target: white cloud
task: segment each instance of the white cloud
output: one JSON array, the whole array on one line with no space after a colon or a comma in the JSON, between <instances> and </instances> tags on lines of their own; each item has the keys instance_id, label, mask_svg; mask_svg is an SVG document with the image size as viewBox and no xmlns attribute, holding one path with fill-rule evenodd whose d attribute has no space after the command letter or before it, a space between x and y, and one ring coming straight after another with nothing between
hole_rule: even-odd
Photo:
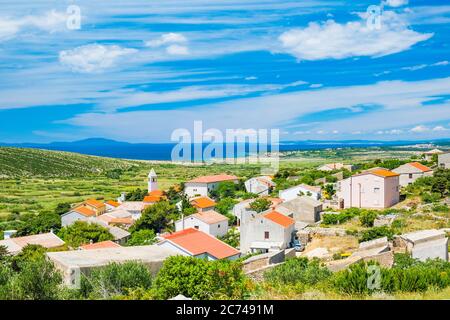
<instances>
[{"instance_id":1,"label":"white cloud","mask_svg":"<svg viewBox=\"0 0 450 320\"><path fill-rule=\"evenodd\" d=\"M416 126L409 131L416 133L421 133L426 132L430 130L429 128L423 125L420 125Z\"/></svg>"},{"instance_id":2,"label":"white cloud","mask_svg":"<svg viewBox=\"0 0 450 320\"><path fill-rule=\"evenodd\" d=\"M431 130L437 132L442 131L446 131L450 130L442 126L436 126Z\"/></svg>"},{"instance_id":3,"label":"white cloud","mask_svg":"<svg viewBox=\"0 0 450 320\"><path fill-rule=\"evenodd\" d=\"M408 67L404 67L400 69L402 70L415 71L431 67L446 66L450 63L447 61L441 61L431 64L422 64Z\"/></svg>"},{"instance_id":4,"label":"white cloud","mask_svg":"<svg viewBox=\"0 0 450 320\"><path fill-rule=\"evenodd\" d=\"M4 18L0 17L0 41L8 40L15 37L22 30L27 28L29 29L31 28L45 31L50 32L60 31L66 29L66 24L68 17L67 13L52 10L40 15L30 15L18 18Z\"/></svg>"},{"instance_id":5,"label":"white cloud","mask_svg":"<svg viewBox=\"0 0 450 320\"><path fill-rule=\"evenodd\" d=\"M59 52L59 59L60 63L68 67L75 72L88 73L99 72L115 66L117 61L122 57L137 52L135 49L123 48L116 45L107 45L91 44L89 45L81 46L71 50L67 50Z\"/></svg>"},{"instance_id":6,"label":"white cloud","mask_svg":"<svg viewBox=\"0 0 450 320\"><path fill-rule=\"evenodd\" d=\"M246 79L244 80L249 80L247 81L252 80L257 80L258 78L254 76L249 76L244 78Z\"/></svg>"},{"instance_id":7,"label":"white cloud","mask_svg":"<svg viewBox=\"0 0 450 320\"><path fill-rule=\"evenodd\" d=\"M344 59L345 58L362 56L377 57L388 55L404 51L410 49L413 45L431 38L434 34L422 34L409 29L403 21L399 21L399 16L392 12L386 11L383 16L381 27L379 30L367 27L364 13L360 21L354 21L343 24L338 23L333 20L329 20L324 23L311 22L306 28L292 29L283 33L279 38L283 49L300 60Z\"/></svg>"},{"instance_id":8,"label":"white cloud","mask_svg":"<svg viewBox=\"0 0 450 320\"><path fill-rule=\"evenodd\" d=\"M312 84L308 87L313 88L320 88L324 85L322 84Z\"/></svg>"},{"instance_id":9,"label":"white cloud","mask_svg":"<svg viewBox=\"0 0 450 320\"><path fill-rule=\"evenodd\" d=\"M385 0L384 3L386 5L392 7L398 7L403 6L408 4L409 0Z\"/></svg>"},{"instance_id":10,"label":"white cloud","mask_svg":"<svg viewBox=\"0 0 450 320\"><path fill-rule=\"evenodd\" d=\"M177 33L167 33L162 35L157 39L151 40L146 42L146 46L151 47L160 47L165 45L174 44L182 44L187 42L187 40L185 36L181 34Z\"/></svg>"},{"instance_id":11,"label":"white cloud","mask_svg":"<svg viewBox=\"0 0 450 320\"><path fill-rule=\"evenodd\" d=\"M188 47L175 44L174 44L172 45L171 45L166 48L166 52L171 55L188 55L189 53Z\"/></svg>"}]
</instances>

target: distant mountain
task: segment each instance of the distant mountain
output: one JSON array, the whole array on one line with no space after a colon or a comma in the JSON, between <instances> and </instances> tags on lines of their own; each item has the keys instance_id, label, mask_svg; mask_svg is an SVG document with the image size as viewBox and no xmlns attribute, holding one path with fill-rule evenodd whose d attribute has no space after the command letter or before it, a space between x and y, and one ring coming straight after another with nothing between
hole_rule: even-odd
<instances>
[{"instance_id":1,"label":"distant mountain","mask_svg":"<svg viewBox=\"0 0 450 320\"><path fill-rule=\"evenodd\" d=\"M0 143L0 146L40 149L63 151L74 152L83 154L107 157L127 159L146 160L170 160L172 151L175 143L130 143L101 138L90 138L82 140L70 142L54 142L45 144L31 143L20 143L14 144ZM439 145L450 145L450 139L441 139L437 140L401 141L356 140L346 140L342 141L322 140L288 141L284 141L280 142L279 151L285 151L309 150L330 148L369 147L391 147L408 145L433 143Z\"/></svg>"}]
</instances>

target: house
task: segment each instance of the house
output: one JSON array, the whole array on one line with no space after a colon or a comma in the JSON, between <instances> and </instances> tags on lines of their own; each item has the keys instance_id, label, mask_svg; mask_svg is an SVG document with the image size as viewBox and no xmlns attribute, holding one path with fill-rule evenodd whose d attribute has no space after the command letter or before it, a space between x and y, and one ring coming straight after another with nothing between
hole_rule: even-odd
<instances>
[{"instance_id":1,"label":"house","mask_svg":"<svg viewBox=\"0 0 450 320\"><path fill-rule=\"evenodd\" d=\"M423 153L424 157L426 161L432 161L433 156L436 154L437 155L445 153L441 150L437 149L434 149Z\"/></svg>"},{"instance_id":2,"label":"house","mask_svg":"<svg viewBox=\"0 0 450 320\"><path fill-rule=\"evenodd\" d=\"M235 205L232 210L233 215L237 218L237 224L239 227L241 219L241 218L244 213L248 211L252 211L249 205L257 199L248 199L240 202Z\"/></svg>"},{"instance_id":3,"label":"house","mask_svg":"<svg viewBox=\"0 0 450 320\"><path fill-rule=\"evenodd\" d=\"M203 197L197 197L190 200L190 204L194 207L200 212L212 210L214 210L215 207L217 203L213 200L210 198L206 196L201 196Z\"/></svg>"},{"instance_id":4,"label":"house","mask_svg":"<svg viewBox=\"0 0 450 320\"><path fill-rule=\"evenodd\" d=\"M157 244L158 246L171 251L176 254L201 258L205 258L209 260L216 260L223 259L234 260L239 258L240 252L236 249L221 241L214 237L194 228L187 229L163 236L163 240Z\"/></svg>"},{"instance_id":5,"label":"house","mask_svg":"<svg viewBox=\"0 0 450 320\"><path fill-rule=\"evenodd\" d=\"M88 199L75 207L75 208L79 208L80 207L89 209L93 211L94 211L97 216L102 214L106 212L106 206L103 202L93 199Z\"/></svg>"},{"instance_id":6,"label":"house","mask_svg":"<svg viewBox=\"0 0 450 320\"><path fill-rule=\"evenodd\" d=\"M176 231L179 231L190 228L194 228L206 233L215 237L220 237L225 235L228 231L228 221L229 219L225 216L213 210L207 210L209 211L200 212L183 218L175 222Z\"/></svg>"},{"instance_id":7,"label":"house","mask_svg":"<svg viewBox=\"0 0 450 320\"><path fill-rule=\"evenodd\" d=\"M403 248L406 252L410 253L412 257L421 261L425 261L428 259L441 259L448 262L448 239L445 232L442 230L430 229L432 230L422 230L401 235L394 239L394 247Z\"/></svg>"},{"instance_id":8,"label":"house","mask_svg":"<svg viewBox=\"0 0 450 320\"><path fill-rule=\"evenodd\" d=\"M97 219L106 223L109 225L118 226L122 226L126 229L128 229L133 223L134 225L135 220L130 212L122 209L120 209L109 212L97 217Z\"/></svg>"},{"instance_id":9,"label":"house","mask_svg":"<svg viewBox=\"0 0 450 320\"><path fill-rule=\"evenodd\" d=\"M356 168L352 165L349 165L341 163L328 163L330 164L325 164L317 168L317 170L324 171L330 171L346 169L347 170L352 171Z\"/></svg>"},{"instance_id":10,"label":"house","mask_svg":"<svg viewBox=\"0 0 450 320\"><path fill-rule=\"evenodd\" d=\"M64 283L70 286L79 288L81 274L88 274L93 270L97 268L103 267L111 263L123 263L129 261L138 261L146 265L152 274L155 276L162 266L165 259L174 255L173 251L165 249L156 245L140 246L99 248L87 250L79 250L56 252L47 252L46 255L54 264L56 268L62 272Z\"/></svg>"},{"instance_id":11,"label":"house","mask_svg":"<svg viewBox=\"0 0 450 320\"><path fill-rule=\"evenodd\" d=\"M240 229L240 252L245 253L261 252L264 253L282 250L290 247L295 235L295 220L276 211L270 210L264 213L258 214L254 212L247 212L243 214Z\"/></svg>"},{"instance_id":12,"label":"house","mask_svg":"<svg viewBox=\"0 0 450 320\"><path fill-rule=\"evenodd\" d=\"M61 216L61 227L65 227L72 224L76 221L86 221L88 218L96 216L96 212L92 210L87 207L81 206L72 209L68 212L62 215Z\"/></svg>"},{"instance_id":13,"label":"house","mask_svg":"<svg viewBox=\"0 0 450 320\"><path fill-rule=\"evenodd\" d=\"M311 197L312 199L319 200L321 197L321 189L320 187L310 186L305 184L301 184L301 185L296 186L283 190L282 189L279 193L279 198L280 198L284 201L288 201L292 200L301 195L305 195Z\"/></svg>"},{"instance_id":14,"label":"house","mask_svg":"<svg viewBox=\"0 0 450 320\"><path fill-rule=\"evenodd\" d=\"M268 195L270 194L272 190L276 185L272 180L272 178L268 176L263 176L259 177L254 177L245 181L245 187L247 192L252 193L259 195Z\"/></svg>"},{"instance_id":15,"label":"house","mask_svg":"<svg viewBox=\"0 0 450 320\"><path fill-rule=\"evenodd\" d=\"M145 205L143 201L125 201L118 207L113 211L125 211L129 213L132 217L134 220L138 220L140 218L141 214L145 207Z\"/></svg>"},{"instance_id":16,"label":"house","mask_svg":"<svg viewBox=\"0 0 450 320\"><path fill-rule=\"evenodd\" d=\"M81 250L93 250L97 249L114 248L121 247L120 245L112 241L108 240L106 241L105 241L83 245L78 248Z\"/></svg>"},{"instance_id":17,"label":"house","mask_svg":"<svg viewBox=\"0 0 450 320\"><path fill-rule=\"evenodd\" d=\"M112 200L109 200L104 203L106 207L106 210L107 212L115 209L120 206L120 203Z\"/></svg>"},{"instance_id":18,"label":"house","mask_svg":"<svg viewBox=\"0 0 450 320\"><path fill-rule=\"evenodd\" d=\"M51 232L49 233L39 234L13 238L6 239L0 241L0 246L5 246L10 254L14 255L20 253L25 246L30 245L39 245L47 249L56 248L63 246L66 243L56 235Z\"/></svg>"},{"instance_id":19,"label":"house","mask_svg":"<svg viewBox=\"0 0 450 320\"><path fill-rule=\"evenodd\" d=\"M220 174L218 175L203 176L189 181L185 183L185 187L184 192L189 198L199 196L208 196L210 192L216 190L221 182L233 182L237 184L239 180L237 176L224 174Z\"/></svg>"},{"instance_id":20,"label":"house","mask_svg":"<svg viewBox=\"0 0 450 320\"><path fill-rule=\"evenodd\" d=\"M407 186L415 182L419 178L425 176L432 176L433 172L432 169L418 162L412 162L400 166L392 170L394 172L400 174L399 180L400 186Z\"/></svg>"},{"instance_id":21,"label":"house","mask_svg":"<svg viewBox=\"0 0 450 320\"><path fill-rule=\"evenodd\" d=\"M313 199L307 196L301 196L289 201L284 202L275 208L276 211L290 216L297 222L314 223L320 220L320 214L323 210L321 202Z\"/></svg>"},{"instance_id":22,"label":"house","mask_svg":"<svg viewBox=\"0 0 450 320\"><path fill-rule=\"evenodd\" d=\"M439 168L450 169L450 153L446 153L444 154L439 154L438 157L438 166Z\"/></svg>"},{"instance_id":23,"label":"house","mask_svg":"<svg viewBox=\"0 0 450 320\"><path fill-rule=\"evenodd\" d=\"M400 188L399 179L399 174L389 170L377 168L360 173L337 183L337 197L342 208L358 207L359 208L387 208L392 206L399 202L399 192Z\"/></svg>"}]
</instances>

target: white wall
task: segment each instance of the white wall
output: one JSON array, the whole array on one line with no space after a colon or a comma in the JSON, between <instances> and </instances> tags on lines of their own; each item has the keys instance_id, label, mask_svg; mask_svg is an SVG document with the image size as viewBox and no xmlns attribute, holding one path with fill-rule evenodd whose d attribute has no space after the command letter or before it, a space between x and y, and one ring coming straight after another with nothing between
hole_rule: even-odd
<instances>
[{"instance_id":1,"label":"white wall","mask_svg":"<svg viewBox=\"0 0 450 320\"><path fill-rule=\"evenodd\" d=\"M318 200L321 198L321 194L316 192L313 192L301 186L297 186L285 190L281 190L279 193L279 197L284 201L289 201L294 199L298 197L301 191L304 195L308 196L308 192L312 194L308 197L310 197L316 200Z\"/></svg>"},{"instance_id":2,"label":"white wall","mask_svg":"<svg viewBox=\"0 0 450 320\"><path fill-rule=\"evenodd\" d=\"M88 219L84 216L74 211L71 211L61 216L61 223L62 227L64 227L72 224L76 221L82 220L86 220Z\"/></svg>"},{"instance_id":3,"label":"white wall","mask_svg":"<svg viewBox=\"0 0 450 320\"><path fill-rule=\"evenodd\" d=\"M226 221L221 222L213 224L208 224L193 216L189 216L184 218L184 229L191 228L195 228L206 233L215 237L219 237L225 235L228 230L228 222ZM178 219L175 223L176 232L183 230L183 221Z\"/></svg>"},{"instance_id":4,"label":"white wall","mask_svg":"<svg viewBox=\"0 0 450 320\"><path fill-rule=\"evenodd\" d=\"M208 196L208 189L207 184L203 183L186 183L185 186L185 194L189 197L193 197L198 195L203 196Z\"/></svg>"}]
</instances>

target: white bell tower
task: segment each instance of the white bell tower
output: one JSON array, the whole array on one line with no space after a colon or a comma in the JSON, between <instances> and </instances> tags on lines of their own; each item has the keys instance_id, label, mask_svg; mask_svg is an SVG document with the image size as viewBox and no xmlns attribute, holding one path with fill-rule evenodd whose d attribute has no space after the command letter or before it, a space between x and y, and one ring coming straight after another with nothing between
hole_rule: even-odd
<instances>
[{"instance_id":1,"label":"white bell tower","mask_svg":"<svg viewBox=\"0 0 450 320\"><path fill-rule=\"evenodd\" d=\"M153 168L152 168L148 176L148 191L149 193L153 191L158 190L157 174L156 173Z\"/></svg>"}]
</instances>

